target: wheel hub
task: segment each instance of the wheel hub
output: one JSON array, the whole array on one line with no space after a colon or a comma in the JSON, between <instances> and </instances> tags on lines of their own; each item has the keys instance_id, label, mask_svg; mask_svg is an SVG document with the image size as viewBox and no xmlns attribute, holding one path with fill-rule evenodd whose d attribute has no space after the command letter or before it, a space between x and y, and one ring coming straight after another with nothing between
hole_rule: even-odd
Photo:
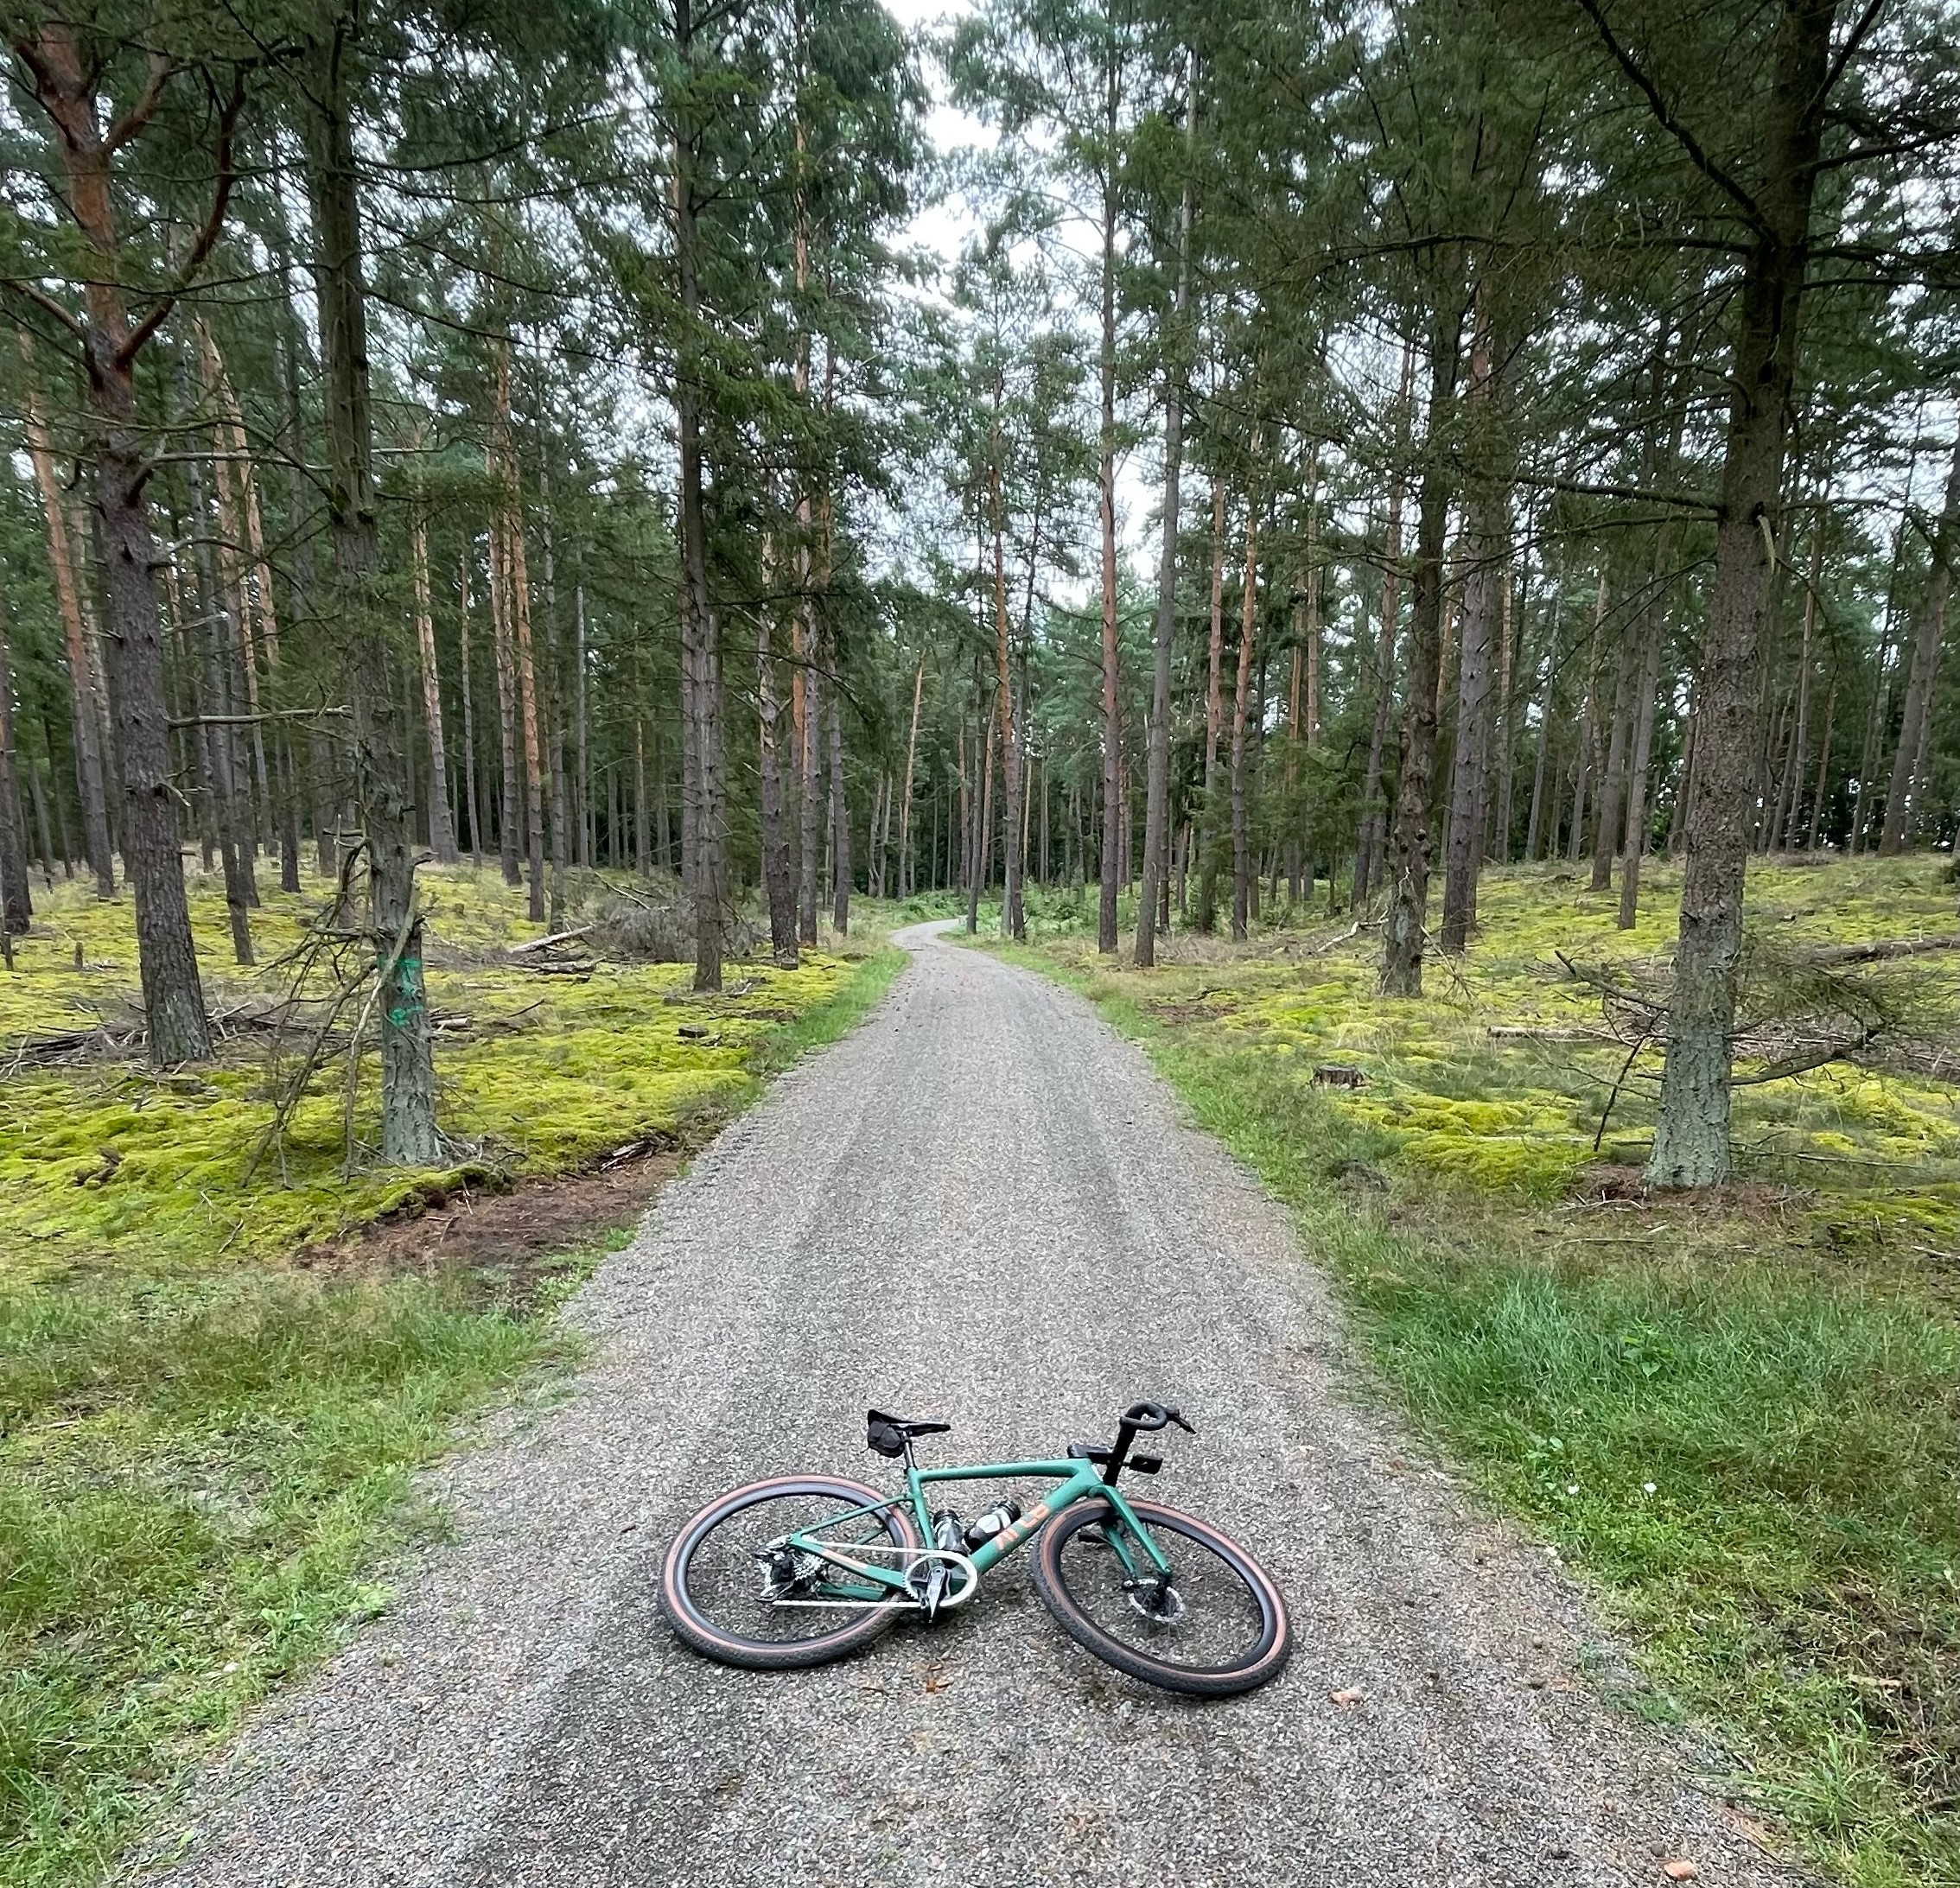
<instances>
[{"instance_id":1,"label":"wheel hub","mask_svg":"<svg viewBox=\"0 0 1960 1888\"><path fill-rule=\"evenodd\" d=\"M1166 1579L1125 1580L1123 1588L1133 1609L1154 1626L1174 1627L1183 1620L1187 1608L1181 1597Z\"/></svg>"}]
</instances>

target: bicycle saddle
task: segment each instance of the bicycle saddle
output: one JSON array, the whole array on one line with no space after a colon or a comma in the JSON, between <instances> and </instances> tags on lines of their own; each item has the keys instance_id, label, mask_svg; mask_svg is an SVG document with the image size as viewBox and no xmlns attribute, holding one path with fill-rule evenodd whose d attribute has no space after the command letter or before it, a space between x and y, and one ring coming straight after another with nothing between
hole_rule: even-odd
<instances>
[{"instance_id":1,"label":"bicycle saddle","mask_svg":"<svg viewBox=\"0 0 1960 1888\"><path fill-rule=\"evenodd\" d=\"M884 1456L897 1458L905 1454L907 1441L915 1438L935 1433L950 1433L951 1426L943 1422L909 1420L874 1409L868 1411L867 1447Z\"/></svg>"}]
</instances>

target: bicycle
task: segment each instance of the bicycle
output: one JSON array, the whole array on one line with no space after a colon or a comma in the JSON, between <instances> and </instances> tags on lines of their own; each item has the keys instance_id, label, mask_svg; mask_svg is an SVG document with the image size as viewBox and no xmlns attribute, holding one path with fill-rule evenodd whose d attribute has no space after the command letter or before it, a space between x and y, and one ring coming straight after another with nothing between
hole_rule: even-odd
<instances>
[{"instance_id":1,"label":"bicycle","mask_svg":"<svg viewBox=\"0 0 1960 1888\"><path fill-rule=\"evenodd\" d=\"M860 1481L825 1475L782 1476L736 1487L702 1510L684 1525L666 1552L660 1579L661 1607L681 1640L715 1661L750 1669L786 1670L819 1666L868 1646L905 1614L931 1621L971 1601L985 1573L1033 1538L1033 1583L1048 1611L1080 1646L1129 1675L1175 1693L1219 1697L1249 1691L1276 1677L1291 1652L1291 1631L1282 1595L1252 1556L1217 1530L1175 1510L1126 1496L1118 1478L1158 1473L1161 1459L1132 1452L1136 1436L1173 1426L1196 1433L1177 1409L1140 1401L1122 1415L1113 1445L1072 1444L1065 1459L920 1469L913 1444L951 1426L868 1412L867 1447L904 1464L905 1491L889 1495ZM1025 1512L1010 1499L970 1523L929 1507L928 1491L951 1483L1037 1479L1060 1484Z\"/></svg>"}]
</instances>

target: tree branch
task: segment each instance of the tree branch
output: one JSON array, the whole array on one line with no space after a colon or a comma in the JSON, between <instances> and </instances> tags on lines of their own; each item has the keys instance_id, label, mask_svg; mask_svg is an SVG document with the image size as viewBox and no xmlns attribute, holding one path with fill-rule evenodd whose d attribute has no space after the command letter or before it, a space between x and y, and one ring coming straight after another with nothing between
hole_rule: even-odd
<instances>
[{"instance_id":1,"label":"tree branch","mask_svg":"<svg viewBox=\"0 0 1960 1888\"><path fill-rule=\"evenodd\" d=\"M182 293L195 279L220 236L238 175L233 161L233 137L245 98L243 79L235 77L232 92L222 108L219 124L216 182L211 211L174 283L160 297L124 341L116 356L118 366L126 367L169 316Z\"/></svg>"},{"instance_id":2,"label":"tree branch","mask_svg":"<svg viewBox=\"0 0 1960 1888\"><path fill-rule=\"evenodd\" d=\"M35 284L15 278L0 279L0 286L13 290L60 323L78 341L86 339L82 323Z\"/></svg>"},{"instance_id":3,"label":"tree branch","mask_svg":"<svg viewBox=\"0 0 1960 1888\"><path fill-rule=\"evenodd\" d=\"M1676 118L1651 78L1621 45L1605 16L1600 0L1577 0L1578 6L1592 19L1608 52L1646 99L1657 123L1682 146L1692 162L1738 205L1752 225L1760 232L1765 228L1765 219L1753 197L1704 150L1691 131Z\"/></svg>"},{"instance_id":4,"label":"tree branch","mask_svg":"<svg viewBox=\"0 0 1960 1888\"><path fill-rule=\"evenodd\" d=\"M104 140L104 152L111 156L137 137L145 130L162 104L164 90L178 68L162 53L152 53L149 79L143 93L124 116L113 123Z\"/></svg>"},{"instance_id":5,"label":"tree branch","mask_svg":"<svg viewBox=\"0 0 1960 1888\"><path fill-rule=\"evenodd\" d=\"M1884 9L1887 0L1868 0L1865 10L1847 36L1832 62L1817 94L1805 111L1806 120L1823 108L1850 60Z\"/></svg>"}]
</instances>

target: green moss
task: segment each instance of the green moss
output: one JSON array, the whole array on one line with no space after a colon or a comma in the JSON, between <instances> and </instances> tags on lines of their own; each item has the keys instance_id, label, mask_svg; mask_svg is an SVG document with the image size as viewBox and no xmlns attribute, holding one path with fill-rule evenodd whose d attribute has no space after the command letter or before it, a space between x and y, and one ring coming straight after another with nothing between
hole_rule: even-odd
<instances>
[{"instance_id":1,"label":"green moss","mask_svg":"<svg viewBox=\"0 0 1960 1888\"><path fill-rule=\"evenodd\" d=\"M431 1004L437 1014L470 1017L479 1031L438 1050L439 1115L457 1156L451 1167L410 1174L346 1161L341 1068L325 1071L292 1116L281 1154L245 1178L272 1116L272 1079L263 1050L247 1039L210 1068L160 1077L124 1059L16 1075L0 1096L0 1275L40 1275L80 1263L196 1263L274 1256L385 1215L474 1171L511 1179L564 1171L628 1141L726 1116L754 1092L754 1062L780 1035L837 998L855 972L852 959L813 953L792 973L762 965L730 967L743 995L697 999L686 966L601 967L587 982L542 979L510 967L504 947L536 930L522 919L522 897L492 874L457 868L425 873ZM127 903L101 904L73 887L41 903L14 979L0 979L0 1047L89 1014L133 1016L133 939ZM213 1006L283 987L275 960L293 947L318 899L272 894L253 920L263 969L220 970L230 947L220 887L194 881L192 911ZM353 1122L357 1144L378 1138L372 1057L364 1065ZM82 942L88 968L73 969L73 942Z\"/></svg>"}]
</instances>

